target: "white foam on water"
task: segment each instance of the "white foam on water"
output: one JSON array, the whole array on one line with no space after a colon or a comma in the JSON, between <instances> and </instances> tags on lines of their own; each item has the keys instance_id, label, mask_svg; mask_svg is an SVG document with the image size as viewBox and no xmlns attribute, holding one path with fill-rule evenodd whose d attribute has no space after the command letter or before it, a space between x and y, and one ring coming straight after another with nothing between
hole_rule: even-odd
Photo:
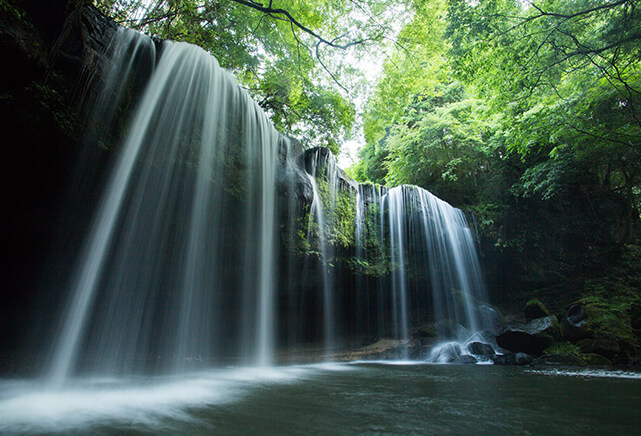
<instances>
[{"instance_id":1,"label":"white foam on water","mask_svg":"<svg viewBox=\"0 0 641 436\"><path fill-rule=\"evenodd\" d=\"M618 370L590 370L592 369L580 370L550 369L541 370L527 370L524 372L552 376L563 376L586 377L611 378L632 379L641 380L641 373L637 372Z\"/></svg>"},{"instance_id":2,"label":"white foam on water","mask_svg":"<svg viewBox=\"0 0 641 436\"><path fill-rule=\"evenodd\" d=\"M262 386L268 385L293 383L301 379L320 375L324 371L347 369L345 365L335 364L301 366L233 368L218 369L174 377L157 377L118 379L75 379L55 390L40 381L32 380L0 380L0 433L66 432L79 429L86 430L94 426L107 425L134 425L157 429L170 428L175 421L188 422L197 420L190 411L237 402Z\"/></svg>"},{"instance_id":3,"label":"white foam on water","mask_svg":"<svg viewBox=\"0 0 641 436\"><path fill-rule=\"evenodd\" d=\"M350 362L321 362L313 364L307 365L304 367L314 369L321 371L349 371L355 369L349 366Z\"/></svg>"}]
</instances>

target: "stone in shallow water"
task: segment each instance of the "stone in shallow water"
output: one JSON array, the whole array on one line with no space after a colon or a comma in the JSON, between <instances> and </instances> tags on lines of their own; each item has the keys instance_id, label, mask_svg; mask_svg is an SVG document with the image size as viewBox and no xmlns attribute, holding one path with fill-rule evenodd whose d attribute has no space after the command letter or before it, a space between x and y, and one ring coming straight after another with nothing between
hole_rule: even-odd
<instances>
[{"instance_id":1,"label":"stone in shallow water","mask_svg":"<svg viewBox=\"0 0 641 436\"><path fill-rule=\"evenodd\" d=\"M477 360L474 356L470 355L461 355L452 362L452 363L457 364L476 364Z\"/></svg>"},{"instance_id":2,"label":"stone in shallow water","mask_svg":"<svg viewBox=\"0 0 641 436\"><path fill-rule=\"evenodd\" d=\"M506 353L504 354L498 354L492 357L492 360L495 365L514 365L515 363L515 354L513 353Z\"/></svg>"},{"instance_id":3,"label":"stone in shallow water","mask_svg":"<svg viewBox=\"0 0 641 436\"><path fill-rule=\"evenodd\" d=\"M476 355L490 358L494 356L495 352L492 346L489 344L481 342L471 342L466 347L468 351L472 354Z\"/></svg>"},{"instance_id":4,"label":"stone in shallow water","mask_svg":"<svg viewBox=\"0 0 641 436\"><path fill-rule=\"evenodd\" d=\"M533 357L530 355L525 353L519 352L514 355L516 365L528 365L533 362Z\"/></svg>"},{"instance_id":5,"label":"stone in shallow water","mask_svg":"<svg viewBox=\"0 0 641 436\"><path fill-rule=\"evenodd\" d=\"M492 361L497 365L518 365L522 366L524 365L528 365L533 362L533 357L526 353L519 352L517 353L512 353L498 354L492 357Z\"/></svg>"}]
</instances>

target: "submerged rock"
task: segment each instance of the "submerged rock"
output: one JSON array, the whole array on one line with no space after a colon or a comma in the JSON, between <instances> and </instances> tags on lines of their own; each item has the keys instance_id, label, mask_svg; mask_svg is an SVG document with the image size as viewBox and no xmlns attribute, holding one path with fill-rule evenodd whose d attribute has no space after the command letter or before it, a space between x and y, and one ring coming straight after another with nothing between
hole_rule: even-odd
<instances>
[{"instance_id":1,"label":"submerged rock","mask_svg":"<svg viewBox=\"0 0 641 436\"><path fill-rule=\"evenodd\" d=\"M554 338L558 333L558 319L554 316L542 317L526 323L515 323L509 326L497 335L497 344L501 347L514 352L522 352L535 355L540 355L546 347L552 343Z\"/></svg>"},{"instance_id":2,"label":"submerged rock","mask_svg":"<svg viewBox=\"0 0 641 436\"><path fill-rule=\"evenodd\" d=\"M387 338L383 338L351 351L340 352L333 355L333 359L341 361L366 360L387 360L408 359L412 360L424 358L423 350L418 342L411 340L404 340Z\"/></svg>"},{"instance_id":3,"label":"submerged rock","mask_svg":"<svg viewBox=\"0 0 641 436\"><path fill-rule=\"evenodd\" d=\"M462 355L458 357L453 361L451 362L454 364L475 364L478 362L476 358L474 356L470 355Z\"/></svg>"}]
</instances>

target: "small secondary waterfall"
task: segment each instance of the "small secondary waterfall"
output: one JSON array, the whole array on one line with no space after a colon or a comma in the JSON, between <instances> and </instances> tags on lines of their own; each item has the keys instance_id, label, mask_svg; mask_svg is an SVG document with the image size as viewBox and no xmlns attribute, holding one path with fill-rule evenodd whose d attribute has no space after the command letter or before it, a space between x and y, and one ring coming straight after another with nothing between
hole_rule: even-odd
<instances>
[{"instance_id":1,"label":"small secondary waterfall","mask_svg":"<svg viewBox=\"0 0 641 436\"><path fill-rule=\"evenodd\" d=\"M363 265L384 261L385 253L389 253L389 282L381 277L378 286L378 337L389 335L405 344L396 357L408 358L407 346L412 328L429 318L434 320L434 331L442 338L464 342L485 330L491 328L488 318L488 307L483 305L487 298L481 270L474 243L473 235L462 212L423 189L413 186L401 186L390 189L371 186L361 186L358 191L356 231L356 256ZM372 295L371 291L363 288L367 282L361 279L358 284L361 294ZM366 242L372 233L373 227L379 246ZM428 316L421 313L421 309L430 307L432 313ZM389 288L386 301L385 287ZM377 222L376 213L381 217Z\"/></svg>"},{"instance_id":2,"label":"small secondary waterfall","mask_svg":"<svg viewBox=\"0 0 641 436\"><path fill-rule=\"evenodd\" d=\"M486 327L477 313L477 304L486 300L486 293L471 231L462 212L425 190L414 186L401 186L389 190L390 232L393 236L392 247L392 256L397 259L399 271L395 280L402 291L406 285L405 268L403 243L415 244L413 260L416 266L425 267L421 262L427 261L435 319L440 320L451 320L464 327L471 333L479 331L482 327ZM405 303L407 297L399 299Z\"/></svg>"},{"instance_id":3,"label":"small secondary waterfall","mask_svg":"<svg viewBox=\"0 0 641 436\"><path fill-rule=\"evenodd\" d=\"M407 186L392 188L356 184L338 167L329 149L319 148L295 152L291 141L278 133L260 108L215 59L196 46L166 41L158 43L136 32L118 31L93 116L89 116L90 134L99 137L102 131L119 139L113 143L113 161L67 287L69 299L56 340L48 378L58 386L73 374L182 373L200 367L230 363L265 366L276 363L276 350L322 343L326 359L360 336L367 344L382 338L394 338L402 344L396 358L413 358L414 328L431 319L440 336L461 341L487 327L480 305L486 297L471 231L462 212L420 188ZM134 64L146 71L141 77Z\"/></svg>"},{"instance_id":4,"label":"small secondary waterfall","mask_svg":"<svg viewBox=\"0 0 641 436\"><path fill-rule=\"evenodd\" d=\"M309 171L308 176L313 190L313 199L310 211L308 230L308 240L312 239L314 228L317 228L321 257L321 274L323 294L323 333L326 351L334 350L336 343L335 325L336 321L336 311L334 305L334 290L335 284L332 264L335 256L334 250L330 240L330 232L335 226L335 216L338 186L338 179L336 161L326 150L318 148L312 151L311 159L307 162Z\"/></svg>"}]
</instances>

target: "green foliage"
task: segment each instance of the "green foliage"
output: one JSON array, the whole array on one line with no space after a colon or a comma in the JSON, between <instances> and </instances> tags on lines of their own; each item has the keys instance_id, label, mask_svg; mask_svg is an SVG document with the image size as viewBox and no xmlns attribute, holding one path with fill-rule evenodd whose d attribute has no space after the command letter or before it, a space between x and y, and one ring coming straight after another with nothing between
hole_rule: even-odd
<instances>
[{"instance_id":1,"label":"green foliage","mask_svg":"<svg viewBox=\"0 0 641 436\"><path fill-rule=\"evenodd\" d=\"M412 18L401 30L396 48L384 64L383 73L376 86L376 90L369 100L363 118L363 126L366 144L360 153L361 163L355 170L356 179L360 181L369 180L381 184L386 182L387 164L390 160L389 149L386 139L392 127L401 122L407 111L408 105L432 96L433 89L449 77L449 71L443 55L447 47L447 42L443 37L446 24L444 20L446 5L444 0L429 1L417 0L411 3Z\"/></svg>"},{"instance_id":2,"label":"green foliage","mask_svg":"<svg viewBox=\"0 0 641 436\"><path fill-rule=\"evenodd\" d=\"M620 341L635 341L630 322L632 313L641 303L641 296L636 289L624 285L611 283L606 280L596 280L586 283L586 295L578 301L584 306L588 316L585 326L595 337Z\"/></svg>"},{"instance_id":3,"label":"green foliage","mask_svg":"<svg viewBox=\"0 0 641 436\"><path fill-rule=\"evenodd\" d=\"M18 21L24 21L26 17L26 13L22 10L18 8L9 1L2 1L0 4L0 14L4 17Z\"/></svg>"},{"instance_id":4,"label":"green foliage","mask_svg":"<svg viewBox=\"0 0 641 436\"><path fill-rule=\"evenodd\" d=\"M391 266L388 259L378 257L374 259L363 260L356 257L354 257L347 260L352 270L364 275L375 277L385 276L389 274Z\"/></svg>"},{"instance_id":5,"label":"green foliage","mask_svg":"<svg viewBox=\"0 0 641 436\"><path fill-rule=\"evenodd\" d=\"M337 246L345 248L354 246L356 204L356 200L351 189L347 187L342 187L340 181L335 192L332 193L327 179L323 176L318 175L316 179L317 186L326 216L325 215L326 226L325 233L328 243Z\"/></svg>"},{"instance_id":6,"label":"green foliage","mask_svg":"<svg viewBox=\"0 0 641 436\"><path fill-rule=\"evenodd\" d=\"M492 130L491 119L487 116L480 101L466 97L465 92L460 84L453 83L440 89L433 95L409 105L401 122L392 128L385 141L389 151L387 162L388 173L386 179L390 185L411 184L429 187L431 191L457 204L472 204L476 202L480 183L491 166L492 151L485 140Z\"/></svg>"},{"instance_id":7,"label":"green foliage","mask_svg":"<svg viewBox=\"0 0 641 436\"><path fill-rule=\"evenodd\" d=\"M524 2L516 0L413 2L414 18L400 32L409 42L391 56L367 106L365 117L366 146L361 150L361 161L350 170L356 179L393 185L408 183L419 185L472 214L481 241L492 288L505 289L503 298L528 298L532 289L546 289L550 296L580 294L584 279L607 273L607 265L617 262L621 245L641 238L641 55L641 8L632 0L605 2L598 0Z\"/></svg>"},{"instance_id":8,"label":"green foliage","mask_svg":"<svg viewBox=\"0 0 641 436\"><path fill-rule=\"evenodd\" d=\"M405 107L416 97L429 96L433 87L437 85L448 73L441 56L447 44L442 36L446 26L443 17L445 10L445 1L440 0L432 1L416 0L410 5L414 16L403 28L399 34L397 48L385 63L382 78L378 81L376 91L370 100L364 118L364 132L368 146L375 147L385 137L388 127L399 120ZM373 155L377 155L379 150L373 150Z\"/></svg>"},{"instance_id":9,"label":"green foliage","mask_svg":"<svg viewBox=\"0 0 641 436\"><path fill-rule=\"evenodd\" d=\"M549 355L558 355L579 357L580 353L579 348L575 345L569 342L554 342L544 350L542 354Z\"/></svg>"},{"instance_id":10,"label":"green foliage","mask_svg":"<svg viewBox=\"0 0 641 436\"><path fill-rule=\"evenodd\" d=\"M265 110L282 133L297 136L305 146L326 146L337 154L342 142L352 134L355 118L354 105L347 97L348 88L355 88L361 76L346 61L378 48L389 34L395 18L388 10L398 6L399 2L392 3L369 0L354 2L278 0L263 3L237 0L154 0L147 2L136 0L95 0L95 4L103 11L110 14L127 26L136 28L158 37L197 44L213 54L224 67L234 72L239 81Z\"/></svg>"}]
</instances>

